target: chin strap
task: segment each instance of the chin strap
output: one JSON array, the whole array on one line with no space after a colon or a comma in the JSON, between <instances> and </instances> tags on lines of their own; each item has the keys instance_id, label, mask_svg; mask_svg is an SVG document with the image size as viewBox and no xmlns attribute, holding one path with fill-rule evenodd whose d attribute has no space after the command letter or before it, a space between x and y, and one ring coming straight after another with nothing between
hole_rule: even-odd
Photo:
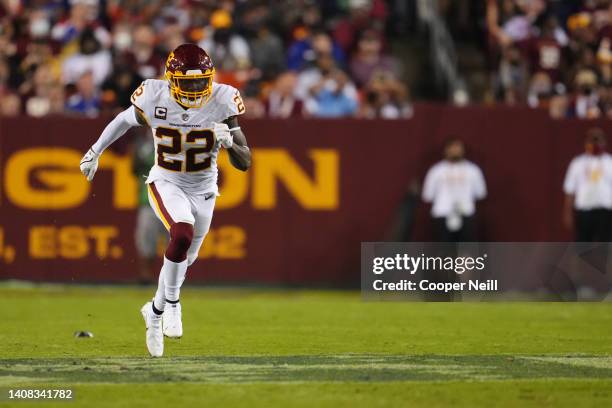
<instances>
[{"instance_id":1,"label":"chin strap","mask_svg":"<svg viewBox=\"0 0 612 408\"><path fill-rule=\"evenodd\" d=\"M229 130L230 132L240 130L241 128L239 125L238 127L230 128Z\"/></svg>"}]
</instances>

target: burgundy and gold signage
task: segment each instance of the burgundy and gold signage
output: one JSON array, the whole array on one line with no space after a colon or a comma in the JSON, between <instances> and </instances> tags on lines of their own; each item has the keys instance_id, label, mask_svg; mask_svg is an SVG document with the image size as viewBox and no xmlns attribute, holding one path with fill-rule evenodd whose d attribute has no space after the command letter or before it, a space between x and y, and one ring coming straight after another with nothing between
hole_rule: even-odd
<instances>
[{"instance_id":1,"label":"burgundy and gold signage","mask_svg":"<svg viewBox=\"0 0 612 408\"><path fill-rule=\"evenodd\" d=\"M553 122L541 112L518 109L458 109L420 105L413 120L403 121L315 120L253 120L242 123L253 151L253 166L247 174L232 168L225 153L219 159L221 197L217 201L212 228L200 253L200 260L189 270L190 281L249 282L296 284L355 285L359 282L360 242L391 239L400 206L412 181L420 182L428 166L438 159L442 144L449 135L465 138L469 156L483 168L490 194L479 215L482 240L547 241L568 239L569 234L560 227L561 183L567 163L581 148L585 130L592 125L584 122ZM0 120L0 278L89 282L131 281L137 277L134 231L139 182L133 174L128 134L102 156L97 176L91 184L79 173L79 159L103 129L106 120L55 118L40 120L17 118ZM414 239L427 240L428 234L427 208L418 208Z\"/></svg>"}]
</instances>

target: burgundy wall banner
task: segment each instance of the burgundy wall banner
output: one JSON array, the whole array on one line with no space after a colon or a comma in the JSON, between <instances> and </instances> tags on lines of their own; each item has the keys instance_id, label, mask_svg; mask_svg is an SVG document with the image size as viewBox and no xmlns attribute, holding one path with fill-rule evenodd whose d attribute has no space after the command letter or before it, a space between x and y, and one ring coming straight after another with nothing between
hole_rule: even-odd
<instances>
[{"instance_id":1,"label":"burgundy wall banner","mask_svg":"<svg viewBox=\"0 0 612 408\"><path fill-rule=\"evenodd\" d=\"M211 230L198 260L190 270L190 281L299 285L358 286L360 279L360 242L392 240L391 233L410 185L421 182L428 167L441 157L443 142L451 136L465 140L468 157L482 167L490 193L477 214L481 241L567 241L571 235L561 227L562 181L569 160L581 151L586 130L596 125L611 133L611 122L553 121L545 112L520 108L494 107L456 108L426 104L416 106L414 119L393 121L358 120L244 120L242 124L253 151L253 167L246 174L232 168L225 154L219 159L221 195L218 199ZM57 118L2 118L0 124L0 278L54 281L97 282L133 281L138 276L134 237L139 181L132 173L130 142L135 139L129 133L103 155L96 178L90 185L79 172L79 159L100 133L108 119ZM413 240L429 240L428 208L421 204L416 211L416 228L410 233Z\"/></svg>"}]
</instances>

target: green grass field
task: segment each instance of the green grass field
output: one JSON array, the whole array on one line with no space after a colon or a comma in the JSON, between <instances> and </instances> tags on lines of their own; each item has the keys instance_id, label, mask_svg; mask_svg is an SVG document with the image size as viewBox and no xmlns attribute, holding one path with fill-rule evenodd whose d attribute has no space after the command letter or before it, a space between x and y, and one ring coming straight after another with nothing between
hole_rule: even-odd
<instances>
[{"instance_id":1,"label":"green grass field","mask_svg":"<svg viewBox=\"0 0 612 408\"><path fill-rule=\"evenodd\" d=\"M149 359L144 343L144 326L139 310L154 289L45 286L35 288L0 286L0 391L0 405L29 406L146 407L159 406L340 407L425 406L477 407L481 406L592 407L612 406L612 303L385 303L363 302L357 292L185 289L182 293L185 333L181 340L166 340L165 358ZM7 389L12 388L74 388L73 402L13 402L6 400ZM92 330L94 338L73 338L76 330Z\"/></svg>"}]
</instances>

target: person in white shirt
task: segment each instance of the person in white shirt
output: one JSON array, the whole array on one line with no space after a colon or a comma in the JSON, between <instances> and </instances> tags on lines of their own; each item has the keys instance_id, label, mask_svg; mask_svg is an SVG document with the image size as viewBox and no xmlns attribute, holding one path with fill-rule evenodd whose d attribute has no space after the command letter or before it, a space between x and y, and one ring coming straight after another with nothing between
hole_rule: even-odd
<instances>
[{"instance_id":1,"label":"person in white shirt","mask_svg":"<svg viewBox=\"0 0 612 408\"><path fill-rule=\"evenodd\" d=\"M433 224L435 240L443 242L459 242L474 241L476 237L475 225L476 201L485 198L487 193L485 180L481 169L474 163L465 159L465 148L463 142L457 139L451 139L446 144L444 149L445 159L432 166L426 174L421 198L427 203L431 203L431 213Z\"/></svg>"},{"instance_id":2,"label":"person in white shirt","mask_svg":"<svg viewBox=\"0 0 612 408\"><path fill-rule=\"evenodd\" d=\"M574 230L576 242L609 242L612 238L612 156L606 152L606 136L602 130L595 128L588 131L585 146L585 152L572 159L567 171L563 187L565 195L565 201L563 215L563 221L566 228Z\"/></svg>"}]
</instances>

